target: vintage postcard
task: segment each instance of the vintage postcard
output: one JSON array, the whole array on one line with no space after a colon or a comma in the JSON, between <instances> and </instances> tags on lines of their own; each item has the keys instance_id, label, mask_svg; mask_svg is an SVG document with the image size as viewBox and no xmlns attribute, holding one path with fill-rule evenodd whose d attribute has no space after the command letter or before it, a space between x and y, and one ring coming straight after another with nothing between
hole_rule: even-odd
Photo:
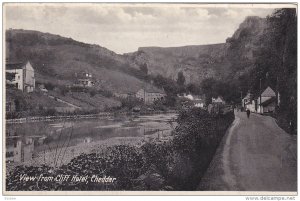
<instances>
[{"instance_id":1,"label":"vintage postcard","mask_svg":"<svg viewBox=\"0 0 300 201\"><path fill-rule=\"evenodd\" d=\"M280 195L293 196L297 194L297 4L266 4L136 3L3 3L3 102L5 106L3 136L3 195L173 195Z\"/></svg>"}]
</instances>

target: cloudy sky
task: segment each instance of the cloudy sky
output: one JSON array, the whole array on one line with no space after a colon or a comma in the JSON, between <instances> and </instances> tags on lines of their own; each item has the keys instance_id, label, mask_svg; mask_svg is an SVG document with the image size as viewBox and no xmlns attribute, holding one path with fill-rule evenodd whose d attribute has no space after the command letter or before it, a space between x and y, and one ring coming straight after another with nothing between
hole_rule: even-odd
<instances>
[{"instance_id":1,"label":"cloudy sky","mask_svg":"<svg viewBox=\"0 0 300 201\"><path fill-rule=\"evenodd\" d=\"M139 5L130 4L119 6L111 4L49 4L45 5L15 4L5 4L5 28L18 28L22 29L35 30L57 34L87 43L98 44L118 53L124 53L136 51L138 47L147 46L159 46L163 47L220 43L224 42L226 38L231 36L246 16L257 16L264 17L272 13L274 8L257 8L246 6L233 6L223 5L219 7L215 5L205 6L198 6L194 4L176 5L163 6L155 4Z\"/></svg>"}]
</instances>

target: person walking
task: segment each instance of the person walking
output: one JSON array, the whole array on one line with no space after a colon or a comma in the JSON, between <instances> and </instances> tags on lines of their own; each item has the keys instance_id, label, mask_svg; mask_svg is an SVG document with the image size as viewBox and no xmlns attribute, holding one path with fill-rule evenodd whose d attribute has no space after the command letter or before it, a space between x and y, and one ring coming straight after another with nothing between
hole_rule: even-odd
<instances>
[{"instance_id":1,"label":"person walking","mask_svg":"<svg viewBox=\"0 0 300 201\"><path fill-rule=\"evenodd\" d=\"M250 116L250 110L248 108L246 112L247 114L248 119Z\"/></svg>"}]
</instances>

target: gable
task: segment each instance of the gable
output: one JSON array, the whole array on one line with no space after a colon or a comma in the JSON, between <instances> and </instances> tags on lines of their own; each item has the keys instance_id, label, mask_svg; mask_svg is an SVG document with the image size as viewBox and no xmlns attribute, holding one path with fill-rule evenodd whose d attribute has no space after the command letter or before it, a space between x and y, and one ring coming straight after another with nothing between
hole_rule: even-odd
<instances>
[{"instance_id":1,"label":"gable","mask_svg":"<svg viewBox=\"0 0 300 201\"><path fill-rule=\"evenodd\" d=\"M34 71L34 70L30 62L28 61L25 66L26 70L33 71Z\"/></svg>"},{"instance_id":2,"label":"gable","mask_svg":"<svg viewBox=\"0 0 300 201\"><path fill-rule=\"evenodd\" d=\"M269 87L267 87L267 89L260 95L263 97L276 97L276 95L274 91Z\"/></svg>"}]
</instances>

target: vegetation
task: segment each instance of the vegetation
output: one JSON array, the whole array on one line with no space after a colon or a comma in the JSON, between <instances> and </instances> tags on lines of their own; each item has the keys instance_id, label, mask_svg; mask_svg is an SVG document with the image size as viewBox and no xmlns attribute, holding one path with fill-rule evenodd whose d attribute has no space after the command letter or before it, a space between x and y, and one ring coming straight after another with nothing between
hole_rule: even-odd
<instances>
[{"instance_id":1,"label":"vegetation","mask_svg":"<svg viewBox=\"0 0 300 201\"><path fill-rule=\"evenodd\" d=\"M140 70L145 74L147 75L148 73L148 68L146 63L144 63L144 64L140 66Z\"/></svg>"},{"instance_id":2,"label":"vegetation","mask_svg":"<svg viewBox=\"0 0 300 201\"><path fill-rule=\"evenodd\" d=\"M183 86L185 83L185 78L182 71L180 71L179 73L178 71L177 82L179 86Z\"/></svg>"}]
</instances>

